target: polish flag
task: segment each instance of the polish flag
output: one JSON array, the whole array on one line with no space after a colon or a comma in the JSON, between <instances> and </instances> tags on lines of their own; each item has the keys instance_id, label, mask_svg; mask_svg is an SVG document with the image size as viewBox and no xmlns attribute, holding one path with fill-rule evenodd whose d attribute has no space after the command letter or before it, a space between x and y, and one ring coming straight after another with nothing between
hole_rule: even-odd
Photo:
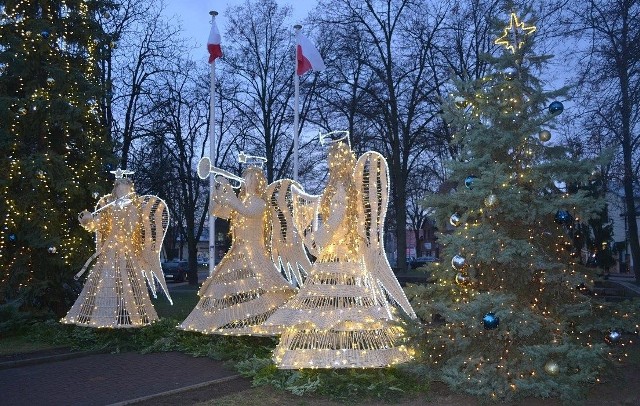
<instances>
[{"instance_id":1,"label":"polish flag","mask_svg":"<svg viewBox=\"0 0 640 406\"><path fill-rule=\"evenodd\" d=\"M296 71L297 75L301 75L312 69L315 71L320 71L325 69L325 66L322 57L313 43L309 39L299 32L297 32L297 48L296 52L297 62L297 67Z\"/></svg>"},{"instance_id":2,"label":"polish flag","mask_svg":"<svg viewBox=\"0 0 640 406\"><path fill-rule=\"evenodd\" d=\"M223 55L221 48L221 36L218 29L215 19L212 22L211 30L209 36L207 44L207 49L209 53L209 57L208 62L211 63Z\"/></svg>"}]
</instances>

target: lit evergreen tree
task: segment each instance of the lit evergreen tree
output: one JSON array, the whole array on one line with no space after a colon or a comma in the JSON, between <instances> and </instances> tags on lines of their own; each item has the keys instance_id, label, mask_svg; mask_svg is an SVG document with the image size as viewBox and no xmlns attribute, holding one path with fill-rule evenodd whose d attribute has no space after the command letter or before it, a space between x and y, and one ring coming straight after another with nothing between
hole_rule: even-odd
<instances>
[{"instance_id":1,"label":"lit evergreen tree","mask_svg":"<svg viewBox=\"0 0 640 406\"><path fill-rule=\"evenodd\" d=\"M597 380L606 362L609 347L605 340L610 328L612 345L624 345L624 332L636 330L637 314L624 311L615 312L607 303L596 301L582 290L592 281L579 264L580 247L575 244L581 240L576 224L595 216L604 205L587 190L589 176L599 161L586 159L572 159L566 148L548 139L553 118L562 112L563 105L556 100L563 92L546 92L534 75L549 57L532 55L533 27L519 22L513 14L510 25L496 42L505 46L506 50L499 58L488 58L494 73L477 81L457 82L443 108L445 120L453 131L460 155L449 164L451 189L449 193L427 196L424 205L435 209L444 246L443 263L433 269L434 284L407 288L417 313L430 324L422 336L421 351L424 362L435 368L434 375L455 389L490 399L509 399L527 396L557 396L571 400L580 394L584 383Z\"/></svg>"},{"instance_id":2,"label":"lit evergreen tree","mask_svg":"<svg viewBox=\"0 0 640 406\"><path fill-rule=\"evenodd\" d=\"M70 303L65 302L65 288L93 250L91 235L80 227L77 218L79 212L93 207L96 201L94 193L103 194L106 189L104 168L110 153L109 137L99 123L99 50L105 43L105 36L95 16L105 14L110 6L106 1L66 0L2 0L0 4L0 212L3 224L0 233L0 301L11 301L20 298L23 306L48 310L63 315Z\"/></svg>"}]
</instances>

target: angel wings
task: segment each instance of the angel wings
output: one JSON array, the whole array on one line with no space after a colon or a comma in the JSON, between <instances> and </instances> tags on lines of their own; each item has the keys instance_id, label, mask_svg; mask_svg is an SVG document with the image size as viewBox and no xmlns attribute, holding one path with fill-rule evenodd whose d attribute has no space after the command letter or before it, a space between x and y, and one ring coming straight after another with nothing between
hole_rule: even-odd
<instances>
[{"instance_id":1,"label":"angel wings","mask_svg":"<svg viewBox=\"0 0 640 406\"><path fill-rule=\"evenodd\" d=\"M320 209L322 195L306 194L299 183L289 180L283 180L272 183L268 188L268 193L273 230L272 237L272 258L286 278L300 286L304 276L304 270L308 271L311 263L302 247L302 243L311 256L317 257L323 241L323 224L331 220L321 216ZM417 317L395 276L387 259L384 247L384 226L389 195L389 172L385 158L379 153L371 151L362 155L357 161L351 172L357 190L356 205L358 230L360 250L365 266L390 301L399 307L411 318ZM338 211L341 203L341 190L337 190L333 196Z\"/></svg>"}]
</instances>

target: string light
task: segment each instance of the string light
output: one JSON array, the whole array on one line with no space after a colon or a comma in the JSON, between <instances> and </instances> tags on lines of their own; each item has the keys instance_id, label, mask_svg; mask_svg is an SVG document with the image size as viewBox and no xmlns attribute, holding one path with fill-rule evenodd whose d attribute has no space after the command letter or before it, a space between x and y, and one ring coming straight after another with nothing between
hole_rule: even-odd
<instances>
[{"instance_id":1,"label":"string light","mask_svg":"<svg viewBox=\"0 0 640 406\"><path fill-rule=\"evenodd\" d=\"M305 243L317 258L304 285L298 294L267 319L266 325L281 326L284 331L273 355L274 362L281 369L382 367L404 362L412 358L414 352L403 344L404 326L397 319L397 310L387 301L387 293L409 316L416 317L386 260L382 244L382 232L388 195L386 162L380 154L366 153L356 162L354 155L346 142L332 142L328 151L329 181L321 197L297 193L294 203L296 223L303 232Z\"/></svg>"},{"instance_id":2,"label":"string light","mask_svg":"<svg viewBox=\"0 0 640 406\"><path fill-rule=\"evenodd\" d=\"M264 325L268 317L294 295L297 290L287 282L270 257L273 247L277 247L284 260L279 255L275 262L288 264L286 251L296 259L290 268L311 267L300 243L296 244L293 236L288 240L286 227L275 228L284 224L279 221L272 225L272 212L268 203L277 205L279 196L283 207L278 207L275 217L279 219L288 212L287 195L291 181L278 181L268 187L262 168L249 165L240 180L241 187L238 197L232 190L226 178L217 177L218 185L211 198L212 216L231 220L232 246L204 283L199 292L200 300L191 313L178 327L185 330L211 334L238 335L275 335L281 332L280 327ZM250 158L260 158L247 155L243 151L239 157L241 162L251 164ZM301 285L302 280L299 272L290 271L289 276ZM218 169L209 167L208 172L219 173ZM198 174L202 177L209 176L207 172ZM255 162L261 165L263 157Z\"/></svg>"},{"instance_id":3,"label":"string light","mask_svg":"<svg viewBox=\"0 0 640 406\"><path fill-rule=\"evenodd\" d=\"M147 289L156 297L156 283L158 283L168 299L172 303L160 264L160 252L169 221L168 210L163 200L153 195L138 196L134 191L133 183L122 175L133 172L119 170L115 171L116 179L112 193L102 197L93 213L86 211L80 214L79 219L83 228L96 233L96 253L87 261L82 269L75 277L79 278L88 269L90 264L95 260L83 289L75 303L61 322L99 328L128 328L148 325L158 319Z\"/></svg>"},{"instance_id":4,"label":"string light","mask_svg":"<svg viewBox=\"0 0 640 406\"><path fill-rule=\"evenodd\" d=\"M74 208L88 201L84 196L84 187L93 188L103 182L98 172L102 165L102 159L97 151L107 151L107 138L99 123L97 112L91 113L85 101L94 90L97 80L97 56L93 40L102 33L94 17L94 10L85 2L41 4L37 9L30 2L19 1L2 7L0 38L7 54L12 54L14 59L0 65L0 71L10 100L7 118L2 124L13 141L6 149L7 166L3 165L6 181L0 191L0 214L4 223L0 233L0 289L7 297L16 294L15 287L29 286L45 278L42 269L54 269L62 273L73 269L86 242L79 226L69 226L78 212ZM55 247L55 256L44 256L28 234L40 231L40 239ZM35 59L40 63L23 65L20 61ZM41 258L47 258L47 265L43 264ZM73 13L74 19L65 18Z\"/></svg>"}]
</instances>

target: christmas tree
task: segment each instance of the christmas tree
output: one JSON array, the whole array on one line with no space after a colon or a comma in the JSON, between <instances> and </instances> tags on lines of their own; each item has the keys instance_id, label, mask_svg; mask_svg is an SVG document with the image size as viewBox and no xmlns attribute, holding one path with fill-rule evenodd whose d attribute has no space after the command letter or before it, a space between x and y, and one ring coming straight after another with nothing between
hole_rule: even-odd
<instances>
[{"instance_id":1,"label":"christmas tree","mask_svg":"<svg viewBox=\"0 0 640 406\"><path fill-rule=\"evenodd\" d=\"M22 306L52 310L62 316L75 297L65 298L65 288L93 250L92 235L82 229L78 221L78 213L93 206L106 189L105 159L110 153L108 136L100 124L98 102L101 98L98 69L100 52L106 42L103 31L95 18L111 7L104 1L84 1L80 0L48 1L0 1L0 174L0 213L3 225L0 231L0 298L12 302L19 297Z\"/></svg>"},{"instance_id":2,"label":"christmas tree","mask_svg":"<svg viewBox=\"0 0 640 406\"><path fill-rule=\"evenodd\" d=\"M620 304L616 310L586 294L592 280L580 264L578 225L595 216L603 207L603 201L595 198L588 190L590 174L599 163L597 159L574 159L551 135L554 119L563 112L562 92L546 92L536 74L550 57L533 55L534 26L522 22L512 13L510 24L495 42L505 47L501 56L488 59L493 73L478 80L457 81L443 108L445 120L451 128L459 155L449 165L450 180L442 193L426 197L424 205L435 209L443 246L442 263L433 269L434 285L409 287L408 291L417 314L430 324L422 336L422 362L434 367L434 378L445 381L450 387L488 399L506 400L528 396L575 398L584 387L584 383L597 382L610 353L617 355L628 341L627 331L635 331L638 314L622 310L630 304Z\"/></svg>"}]
</instances>

